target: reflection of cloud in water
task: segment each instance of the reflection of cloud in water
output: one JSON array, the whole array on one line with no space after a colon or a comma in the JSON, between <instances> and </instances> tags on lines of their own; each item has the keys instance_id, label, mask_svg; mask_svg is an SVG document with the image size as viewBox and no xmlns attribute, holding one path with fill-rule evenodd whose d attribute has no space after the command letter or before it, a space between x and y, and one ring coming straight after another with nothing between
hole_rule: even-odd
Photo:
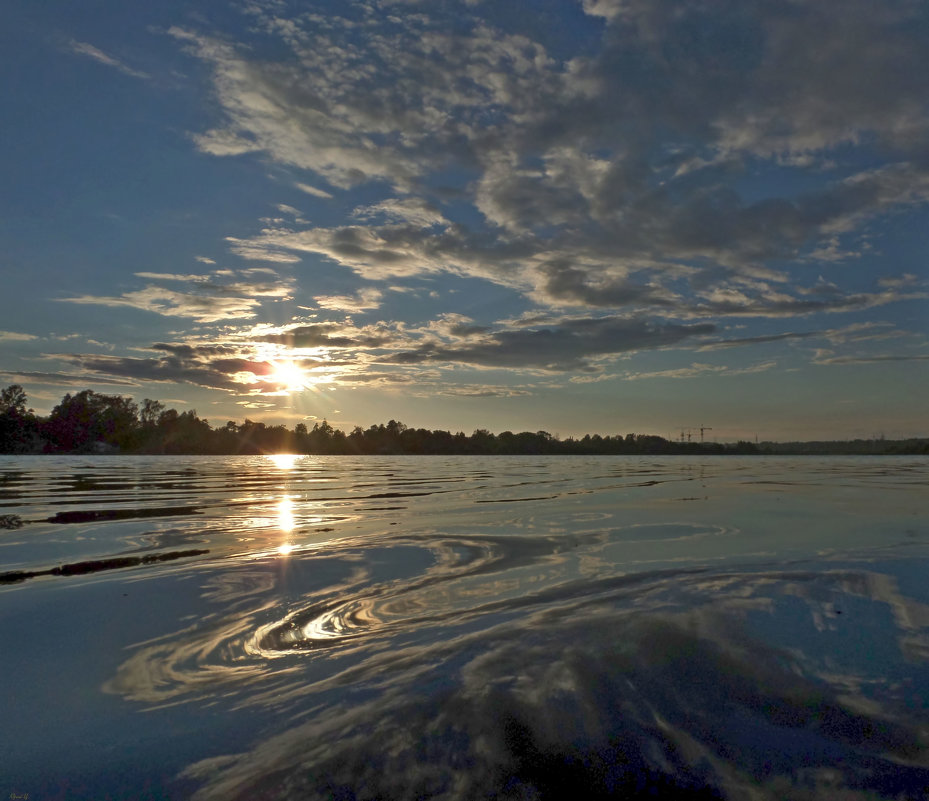
<instances>
[{"instance_id":1,"label":"reflection of cloud in water","mask_svg":"<svg viewBox=\"0 0 929 801\"><path fill-rule=\"evenodd\" d=\"M195 764L188 773L205 782L198 798L308 797L348 797L537 798L614 793L633 798L647 786L660 794L693 797L815 798L844 789L847 798L893 797L929 783L926 733L929 605L903 594L897 576L904 562L831 564L828 571L719 572L700 567L619 574L617 552L649 537L675 545L734 533L723 528L677 524L557 534L448 536L431 532L325 544L309 554L235 564L211 579L203 596L208 613L186 630L138 646L106 689L149 704L204 702L223 696L240 706L288 711L291 720L312 720L259 741L250 752Z\"/></svg>"},{"instance_id":2,"label":"reflection of cloud in water","mask_svg":"<svg viewBox=\"0 0 929 801\"><path fill-rule=\"evenodd\" d=\"M615 582L639 584L642 579L617 577L613 549L639 540L649 528L661 539L677 541L720 533L719 529L683 524L579 533L574 536L483 536L446 538L438 535L399 536L383 544L342 541L319 547L313 555L296 556L294 552L235 569L215 578L202 597L223 607L186 630L140 647L121 667L107 689L150 704L210 690L212 683L246 682L270 672L267 659L337 648L338 653L390 646L390 637L414 634L444 639L450 627L478 626L483 619L495 620L515 617L544 606L611 591ZM295 600L281 603L282 591Z\"/></svg>"},{"instance_id":3,"label":"reflection of cloud in water","mask_svg":"<svg viewBox=\"0 0 929 801\"><path fill-rule=\"evenodd\" d=\"M294 798L461 798L644 797L653 790L659 797L820 798L839 791L843 798L918 797L929 780L924 709L914 709L901 689L870 675L869 698L848 698L848 687L810 670L806 653L770 645L749 625L760 610L774 627L791 624L789 585L844 598L843 575L785 575L729 577L731 592L719 595L718 582L697 576L654 576L606 597L568 599L515 621L441 642L376 654L337 678L348 689L313 710L311 721L262 741L246 754L194 764L186 774L206 782L197 799Z\"/></svg>"}]
</instances>

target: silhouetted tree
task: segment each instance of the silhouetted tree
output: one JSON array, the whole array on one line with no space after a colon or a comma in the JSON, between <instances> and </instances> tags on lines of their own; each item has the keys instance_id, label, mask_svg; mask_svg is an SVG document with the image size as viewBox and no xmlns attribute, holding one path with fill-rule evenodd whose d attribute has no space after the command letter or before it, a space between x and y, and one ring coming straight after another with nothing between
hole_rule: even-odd
<instances>
[{"instance_id":1,"label":"silhouetted tree","mask_svg":"<svg viewBox=\"0 0 929 801\"><path fill-rule=\"evenodd\" d=\"M38 422L31 409L27 409L27 396L21 385L13 384L0 391L0 453L19 453L33 451L39 447Z\"/></svg>"},{"instance_id":2,"label":"silhouetted tree","mask_svg":"<svg viewBox=\"0 0 929 801\"><path fill-rule=\"evenodd\" d=\"M659 436L633 433L605 437L597 434L563 440L545 431L494 434L487 429L477 428L471 435L443 430L413 429L394 419L365 429L357 426L347 435L324 420L308 431L305 423L298 423L292 430L246 419L241 425L231 420L215 430L192 409L181 413L147 397L139 407L131 398L99 394L89 390L66 395L44 421L27 408L26 393L18 383L0 390L0 453L49 452L89 452L109 445L125 452L185 454L254 454L284 452L335 454L752 454L756 453L827 454L929 453L929 438L892 441L879 438L834 442L753 443L745 441L732 444L669 441Z\"/></svg>"},{"instance_id":3,"label":"silhouetted tree","mask_svg":"<svg viewBox=\"0 0 929 801\"><path fill-rule=\"evenodd\" d=\"M156 400L146 398L143 400L139 416L142 427L154 427L157 423L160 416L165 410L164 404Z\"/></svg>"},{"instance_id":4,"label":"silhouetted tree","mask_svg":"<svg viewBox=\"0 0 929 801\"><path fill-rule=\"evenodd\" d=\"M26 411L27 396L21 385L17 384L13 384L0 391L0 414L14 413L20 415L25 415Z\"/></svg>"},{"instance_id":5,"label":"silhouetted tree","mask_svg":"<svg viewBox=\"0 0 929 801\"><path fill-rule=\"evenodd\" d=\"M195 409L179 413L172 408L160 413L157 425L161 452L171 454L217 453L213 432L208 422L199 418Z\"/></svg>"},{"instance_id":6,"label":"silhouetted tree","mask_svg":"<svg viewBox=\"0 0 929 801\"><path fill-rule=\"evenodd\" d=\"M138 424L137 406L130 398L100 394L89 390L84 390L74 395L66 394L62 400L52 411L44 427L46 433L54 448L69 451L85 451L94 449L101 443L114 447L129 447L135 444L133 438Z\"/></svg>"}]
</instances>

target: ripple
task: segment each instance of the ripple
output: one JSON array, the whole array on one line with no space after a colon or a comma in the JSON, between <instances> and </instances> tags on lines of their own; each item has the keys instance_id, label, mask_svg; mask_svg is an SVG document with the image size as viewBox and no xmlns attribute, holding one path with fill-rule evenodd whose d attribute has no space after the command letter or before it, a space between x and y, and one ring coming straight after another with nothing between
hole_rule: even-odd
<instances>
[{"instance_id":1,"label":"ripple","mask_svg":"<svg viewBox=\"0 0 929 801\"><path fill-rule=\"evenodd\" d=\"M807 569L730 573L684 570L616 578L573 594L559 594L511 619L473 630L368 651L351 666L314 686L276 687L264 697L289 709L308 691L316 698L311 715L240 754L191 766L185 774L206 781L197 799L327 798L365 787L371 797L415 798L430 788L429 797L507 797L507 788L519 787L525 797L564 797L581 789L589 797L638 797L646 792L673 798L920 798L929 778L929 744L925 729L925 700L916 705L898 673L912 674L909 653L892 647L892 637L926 631L908 618L925 607L895 590L891 575L861 567L822 572ZM808 638L823 599L861 609L859 620L836 623L835 637L891 637L882 659ZM353 702L344 693L325 700L324 690L351 686ZM317 621L331 616L332 609L317 608Z\"/></svg>"}]
</instances>

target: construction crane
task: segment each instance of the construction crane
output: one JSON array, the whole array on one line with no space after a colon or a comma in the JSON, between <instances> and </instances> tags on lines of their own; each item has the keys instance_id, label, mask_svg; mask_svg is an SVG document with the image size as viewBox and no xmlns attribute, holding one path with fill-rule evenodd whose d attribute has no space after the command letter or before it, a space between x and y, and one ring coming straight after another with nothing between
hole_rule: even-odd
<instances>
[{"instance_id":1,"label":"construction crane","mask_svg":"<svg viewBox=\"0 0 929 801\"><path fill-rule=\"evenodd\" d=\"M692 441L693 432L699 430L700 434L700 444L704 443L705 432L713 430L712 428L704 425L692 428L681 428L680 438L680 442L685 443L685 437L688 444Z\"/></svg>"}]
</instances>

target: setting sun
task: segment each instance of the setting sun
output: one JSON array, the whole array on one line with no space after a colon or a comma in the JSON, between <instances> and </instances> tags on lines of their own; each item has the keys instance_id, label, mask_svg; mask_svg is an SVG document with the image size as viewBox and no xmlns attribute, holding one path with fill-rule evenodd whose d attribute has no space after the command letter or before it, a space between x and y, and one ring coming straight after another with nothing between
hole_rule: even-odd
<instances>
[{"instance_id":1,"label":"setting sun","mask_svg":"<svg viewBox=\"0 0 929 801\"><path fill-rule=\"evenodd\" d=\"M281 362L271 362L273 370L269 377L270 381L279 385L282 390L289 392L294 392L307 388L310 382L306 371L292 361L283 361Z\"/></svg>"}]
</instances>

